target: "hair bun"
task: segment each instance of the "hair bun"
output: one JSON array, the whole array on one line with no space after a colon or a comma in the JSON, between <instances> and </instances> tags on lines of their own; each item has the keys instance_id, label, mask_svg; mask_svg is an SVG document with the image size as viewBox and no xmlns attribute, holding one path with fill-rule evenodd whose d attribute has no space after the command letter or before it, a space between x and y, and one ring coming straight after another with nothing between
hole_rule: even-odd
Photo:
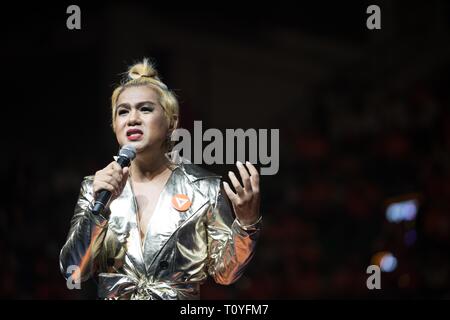
<instances>
[{"instance_id":1,"label":"hair bun","mask_svg":"<svg viewBox=\"0 0 450 320\"><path fill-rule=\"evenodd\" d=\"M153 78L157 80L159 80L158 73L156 69L154 67L148 60L149 59L144 59L143 62L135 64L129 68L128 75L129 78L133 80L143 77Z\"/></svg>"}]
</instances>

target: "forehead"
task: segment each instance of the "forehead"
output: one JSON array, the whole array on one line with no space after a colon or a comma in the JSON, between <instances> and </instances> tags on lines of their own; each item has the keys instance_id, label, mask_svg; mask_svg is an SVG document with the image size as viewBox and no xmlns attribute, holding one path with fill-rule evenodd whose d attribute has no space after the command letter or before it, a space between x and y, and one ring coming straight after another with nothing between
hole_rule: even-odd
<instances>
[{"instance_id":1,"label":"forehead","mask_svg":"<svg viewBox=\"0 0 450 320\"><path fill-rule=\"evenodd\" d=\"M134 86L125 88L119 96L116 105L119 105L125 103L132 105L144 101L149 101L153 102L157 105L159 96L155 89L148 86Z\"/></svg>"}]
</instances>

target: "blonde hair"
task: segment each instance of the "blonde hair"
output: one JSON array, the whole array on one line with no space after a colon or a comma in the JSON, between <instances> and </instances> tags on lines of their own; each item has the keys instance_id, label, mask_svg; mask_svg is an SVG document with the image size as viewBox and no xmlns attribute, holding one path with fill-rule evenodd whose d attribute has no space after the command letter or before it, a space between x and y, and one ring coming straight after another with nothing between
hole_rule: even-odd
<instances>
[{"instance_id":1,"label":"blonde hair","mask_svg":"<svg viewBox=\"0 0 450 320\"><path fill-rule=\"evenodd\" d=\"M175 94L162 82L154 65L145 57L142 62L137 63L131 66L126 73L126 77L119 86L115 88L111 97L112 117L112 127L114 128L116 113L117 101L120 95L126 88L134 86L148 86L155 90L159 95L159 102L164 111L169 127L175 130L179 121L175 121L179 118L179 105Z\"/></svg>"}]
</instances>

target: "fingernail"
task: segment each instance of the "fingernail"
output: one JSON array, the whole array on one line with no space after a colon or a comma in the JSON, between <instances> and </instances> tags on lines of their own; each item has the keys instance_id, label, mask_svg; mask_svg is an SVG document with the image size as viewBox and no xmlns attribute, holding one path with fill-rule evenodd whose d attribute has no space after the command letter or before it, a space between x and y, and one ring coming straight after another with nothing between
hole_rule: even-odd
<instances>
[{"instance_id":1,"label":"fingernail","mask_svg":"<svg viewBox=\"0 0 450 320\"><path fill-rule=\"evenodd\" d=\"M238 166L242 166L243 164L239 161L237 161L236 164Z\"/></svg>"},{"instance_id":2,"label":"fingernail","mask_svg":"<svg viewBox=\"0 0 450 320\"><path fill-rule=\"evenodd\" d=\"M246 161L246 165L252 164L248 161Z\"/></svg>"}]
</instances>

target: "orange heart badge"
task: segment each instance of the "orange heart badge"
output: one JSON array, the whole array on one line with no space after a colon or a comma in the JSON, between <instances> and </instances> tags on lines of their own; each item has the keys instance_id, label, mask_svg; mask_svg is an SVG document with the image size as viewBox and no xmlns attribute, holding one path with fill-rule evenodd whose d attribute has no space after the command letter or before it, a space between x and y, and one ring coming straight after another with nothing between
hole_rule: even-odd
<instances>
[{"instance_id":1,"label":"orange heart badge","mask_svg":"<svg viewBox=\"0 0 450 320\"><path fill-rule=\"evenodd\" d=\"M188 197L186 196L188 195L181 194L177 194L172 197L172 206L178 211L183 212L189 209L192 204L192 203Z\"/></svg>"}]
</instances>

